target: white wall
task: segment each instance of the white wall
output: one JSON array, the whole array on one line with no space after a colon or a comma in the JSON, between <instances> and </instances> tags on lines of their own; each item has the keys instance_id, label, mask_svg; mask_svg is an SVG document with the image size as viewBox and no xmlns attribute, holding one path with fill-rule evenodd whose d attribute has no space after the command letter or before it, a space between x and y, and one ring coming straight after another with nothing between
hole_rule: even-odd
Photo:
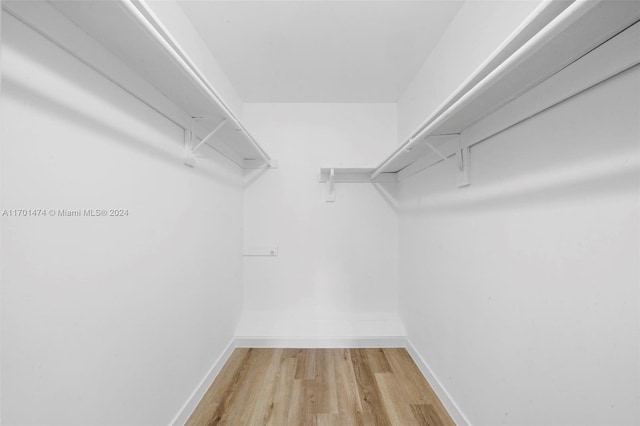
<instances>
[{"instance_id":1,"label":"white wall","mask_svg":"<svg viewBox=\"0 0 640 426\"><path fill-rule=\"evenodd\" d=\"M233 336L241 305L242 173L222 158L199 161L197 170L182 165L182 131L3 12L2 45L2 203L4 209L128 209L128 217L2 217L2 423L7 424L90 425L107 424L133 425L169 423Z\"/></svg>"},{"instance_id":2,"label":"white wall","mask_svg":"<svg viewBox=\"0 0 640 426\"><path fill-rule=\"evenodd\" d=\"M444 162L411 178L400 185L400 306L411 341L473 425L627 425L640 423L639 394L639 210L640 71L637 67L472 148L471 153L471 187L457 189L454 163Z\"/></svg>"},{"instance_id":3,"label":"white wall","mask_svg":"<svg viewBox=\"0 0 640 426\"><path fill-rule=\"evenodd\" d=\"M242 118L243 112L243 104L242 100L215 58L214 58L204 42L184 13L177 0L151 0L146 3L190 58L215 89L220 97L237 118Z\"/></svg>"},{"instance_id":4,"label":"white wall","mask_svg":"<svg viewBox=\"0 0 640 426\"><path fill-rule=\"evenodd\" d=\"M472 0L464 3L431 53L398 102L398 142L403 143L436 108L507 38L539 4L541 0Z\"/></svg>"},{"instance_id":5,"label":"white wall","mask_svg":"<svg viewBox=\"0 0 640 426\"><path fill-rule=\"evenodd\" d=\"M395 146L395 104L245 104L245 121L247 126L273 158L279 161L279 169L249 173L246 179L244 229L245 244L271 244L279 247L279 257L244 257L245 311L267 311L266 318L257 319L258 330L250 327L239 330L240 334L260 334L312 336L316 334L332 335L346 331L336 329L341 323L318 330L305 319L380 319L377 313L395 313L397 309L397 213L388 199L390 187L377 188L370 184L336 184L337 201L329 204L324 200L324 184L318 183L319 167L371 167ZM293 320L272 324L275 330L265 330L265 323L274 319L273 315L282 315ZM279 326L296 327L284 329Z\"/></svg>"}]
</instances>

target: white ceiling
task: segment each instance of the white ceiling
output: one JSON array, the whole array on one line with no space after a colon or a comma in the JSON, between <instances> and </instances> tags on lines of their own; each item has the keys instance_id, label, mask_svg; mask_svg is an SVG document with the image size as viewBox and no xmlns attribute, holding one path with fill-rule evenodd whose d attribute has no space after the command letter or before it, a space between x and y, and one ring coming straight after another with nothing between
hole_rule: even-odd
<instances>
[{"instance_id":1,"label":"white ceiling","mask_svg":"<svg viewBox=\"0 0 640 426\"><path fill-rule=\"evenodd\" d=\"M417 72L462 4L459 0L431 1L223 1L181 0L181 6L245 102L396 102Z\"/></svg>"}]
</instances>

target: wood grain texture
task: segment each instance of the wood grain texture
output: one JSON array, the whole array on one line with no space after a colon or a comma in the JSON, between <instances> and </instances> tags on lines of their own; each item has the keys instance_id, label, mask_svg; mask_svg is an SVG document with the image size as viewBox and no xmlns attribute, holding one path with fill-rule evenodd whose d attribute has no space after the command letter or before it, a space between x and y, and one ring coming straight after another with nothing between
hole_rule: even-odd
<instances>
[{"instance_id":1,"label":"wood grain texture","mask_svg":"<svg viewBox=\"0 0 640 426\"><path fill-rule=\"evenodd\" d=\"M415 425L448 426L455 424L405 349L400 348L344 349L255 349L242 348L235 350L187 422L187 426L214 425L271 425L275 426L326 425L386 425L409 426Z\"/></svg>"}]
</instances>

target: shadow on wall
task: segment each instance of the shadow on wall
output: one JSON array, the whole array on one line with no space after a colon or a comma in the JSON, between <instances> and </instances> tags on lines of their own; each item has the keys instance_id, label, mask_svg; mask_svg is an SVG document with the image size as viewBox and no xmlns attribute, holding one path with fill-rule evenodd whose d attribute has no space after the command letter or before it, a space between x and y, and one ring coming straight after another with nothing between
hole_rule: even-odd
<instances>
[{"instance_id":1,"label":"shadow on wall","mask_svg":"<svg viewBox=\"0 0 640 426\"><path fill-rule=\"evenodd\" d=\"M609 195L631 191L638 191L640 179L640 163L637 152L619 152L615 156L603 159L595 159L591 161L538 173L534 173L518 176L510 180L487 184L479 183L474 186L472 174L470 187L446 190L439 194L430 195L425 200L418 194L414 197L402 200L399 211L404 214L416 215L429 211L437 211L454 213L463 209L494 209L498 207L515 207L544 200L562 200L593 197L598 194ZM422 173L410 179L429 179L427 173ZM451 167L449 163L441 163L440 166ZM451 182L456 178L451 172ZM438 166L432 170L437 173Z\"/></svg>"},{"instance_id":2,"label":"shadow on wall","mask_svg":"<svg viewBox=\"0 0 640 426\"><path fill-rule=\"evenodd\" d=\"M257 169L249 170L245 171L245 175L244 184L243 186L245 189L249 187L254 183L270 169L264 168L261 169Z\"/></svg>"},{"instance_id":3,"label":"shadow on wall","mask_svg":"<svg viewBox=\"0 0 640 426\"><path fill-rule=\"evenodd\" d=\"M185 167L182 156L184 141L182 137L171 137L149 121L140 118L152 114L166 120L165 132L172 127L182 134L182 128L133 96L87 65L57 47L51 49L48 42L42 40L38 34L29 30L22 33L20 47L14 46L8 40L3 46L4 66L2 71L3 89L2 96L12 96L18 101L43 110L75 125L98 131L129 149L134 149L150 158L178 167ZM238 178L229 178L227 169L232 162L211 149L211 154L193 172L228 186L239 187ZM127 126L127 121L137 128L146 127L144 134L157 134L158 138L141 138ZM91 112L94 108L110 112L108 117ZM60 97L60 90L69 90L67 97ZM123 105L129 106L123 111Z\"/></svg>"},{"instance_id":4,"label":"shadow on wall","mask_svg":"<svg viewBox=\"0 0 640 426\"><path fill-rule=\"evenodd\" d=\"M182 148L182 140L174 150L163 149L159 146L154 146L152 141L143 139L112 125L108 121L92 115L79 107L73 107L58 98L50 97L28 85L9 76L3 76L3 96L9 96L14 98L19 102L27 102L31 107L35 107L56 115L60 118L73 124L82 126L105 135L128 149L133 149L153 159L164 162L173 167L186 168L180 155ZM225 170L218 170L213 167L195 167L192 171L201 176L232 187L239 187L238 179L230 179ZM215 159L207 158L208 161L218 163ZM221 161L225 161L231 164L228 160L221 158Z\"/></svg>"}]
</instances>

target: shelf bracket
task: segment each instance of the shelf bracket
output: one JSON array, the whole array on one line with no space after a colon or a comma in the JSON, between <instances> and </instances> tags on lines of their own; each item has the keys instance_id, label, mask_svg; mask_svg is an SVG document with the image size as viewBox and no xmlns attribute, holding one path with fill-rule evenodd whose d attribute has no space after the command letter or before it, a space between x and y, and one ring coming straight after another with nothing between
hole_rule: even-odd
<instances>
[{"instance_id":1,"label":"shelf bracket","mask_svg":"<svg viewBox=\"0 0 640 426\"><path fill-rule=\"evenodd\" d=\"M190 135L189 139L192 141L185 140L185 159L184 164L190 167L195 167L196 152L201 146L205 144L227 123L227 119L225 117L214 129L201 140L192 148L191 147L193 144L194 134L193 130L189 131ZM198 116L193 118L199 118Z\"/></svg>"},{"instance_id":2,"label":"shelf bracket","mask_svg":"<svg viewBox=\"0 0 640 426\"><path fill-rule=\"evenodd\" d=\"M440 150L435 147L427 140L424 141L424 142L426 146L430 148L435 154L439 156L442 160L447 161L448 159L449 158L440 151Z\"/></svg>"},{"instance_id":3,"label":"shelf bracket","mask_svg":"<svg viewBox=\"0 0 640 426\"><path fill-rule=\"evenodd\" d=\"M184 164L189 167L195 167L195 157L192 152L191 146L193 137L193 130L184 129Z\"/></svg>"},{"instance_id":4,"label":"shelf bracket","mask_svg":"<svg viewBox=\"0 0 640 426\"><path fill-rule=\"evenodd\" d=\"M329 178L325 184L325 201L328 202L335 202L336 200L335 189L335 170L332 168L329 173Z\"/></svg>"},{"instance_id":5,"label":"shelf bracket","mask_svg":"<svg viewBox=\"0 0 640 426\"><path fill-rule=\"evenodd\" d=\"M457 152L456 157L458 169L457 187L464 187L470 185L469 174L470 152L470 147L460 147L459 151Z\"/></svg>"},{"instance_id":6,"label":"shelf bracket","mask_svg":"<svg viewBox=\"0 0 640 426\"><path fill-rule=\"evenodd\" d=\"M454 135L432 135L435 136L455 136L457 139L457 144L458 146L455 150L454 154L456 158L457 174L457 186L460 187L468 186L470 184L469 177L469 167L470 147L463 147L462 138L462 134L456 134ZM428 140L424 140L424 144L439 157L443 160L446 161L450 158ZM446 150L450 153L450 148Z\"/></svg>"}]
</instances>

